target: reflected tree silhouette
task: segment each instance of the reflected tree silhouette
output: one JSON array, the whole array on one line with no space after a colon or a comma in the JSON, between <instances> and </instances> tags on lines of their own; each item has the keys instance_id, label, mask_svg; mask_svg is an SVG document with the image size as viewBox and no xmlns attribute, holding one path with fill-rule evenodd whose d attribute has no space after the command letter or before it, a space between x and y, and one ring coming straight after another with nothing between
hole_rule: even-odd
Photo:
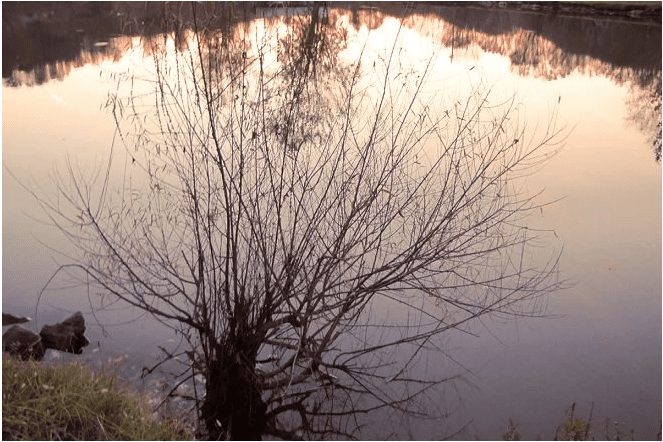
<instances>
[{"instance_id":1,"label":"reflected tree silhouette","mask_svg":"<svg viewBox=\"0 0 663 442\"><path fill-rule=\"evenodd\" d=\"M328 9L313 8L310 15L292 17L290 25L295 31L285 35L280 41L278 52L279 59L283 60L285 68L290 71L286 73L291 76L293 80L300 79L307 80L311 77L315 77L319 69L334 72L338 67L338 54L343 48L348 31L341 27L329 26L327 17L329 13Z\"/></svg>"},{"instance_id":2,"label":"reflected tree silhouette","mask_svg":"<svg viewBox=\"0 0 663 442\"><path fill-rule=\"evenodd\" d=\"M356 30L362 26L366 26L370 30L378 29L382 24L387 16L382 10L376 7L371 7L369 6L365 7L359 6L361 7L350 9L351 21Z\"/></svg>"},{"instance_id":3,"label":"reflected tree silhouette","mask_svg":"<svg viewBox=\"0 0 663 442\"><path fill-rule=\"evenodd\" d=\"M631 84L631 96L627 100L627 105L629 109L629 120L635 124L641 131L649 135L649 139L656 162L660 163L661 159L662 134L661 117L661 104L662 100L661 93L661 71L652 73L646 70L641 70L636 81Z\"/></svg>"},{"instance_id":4,"label":"reflected tree silhouette","mask_svg":"<svg viewBox=\"0 0 663 442\"><path fill-rule=\"evenodd\" d=\"M660 68L647 68L616 65L585 54L568 52L554 42L534 31L525 29L515 29L507 33L492 34L470 27L457 26L454 21L438 20L442 23L434 28L443 30L430 37L440 39L445 46L457 50L476 45L483 50L508 56L511 62L511 69L519 75L540 77L550 81L566 77L575 71L593 75L605 76L618 84L629 84L630 97L626 101L627 106L632 109L630 119L640 130L649 135L655 160L660 163L661 141L661 117ZM409 26L415 28L421 25L414 15L404 22ZM435 14L427 14L426 19L436 20Z\"/></svg>"},{"instance_id":5,"label":"reflected tree silhouette","mask_svg":"<svg viewBox=\"0 0 663 442\"><path fill-rule=\"evenodd\" d=\"M111 46L94 45L99 40L107 41L116 21L103 6L94 3L80 4L76 8L69 5L59 9L60 5L44 2L36 6L17 3L9 3L2 6L3 18L3 77L10 86L43 84L52 79L61 79L70 73L72 69L87 63L97 63L116 56L120 50Z\"/></svg>"},{"instance_id":6,"label":"reflected tree silhouette","mask_svg":"<svg viewBox=\"0 0 663 442\"><path fill-rule=\"evenodd\" d=\"M562 136L552 118L543 134L528 133L514 103L489 104L489 91L478 88L450 103L424 92L429 63L420 74L395 71L399 35L378 64L364 67L361 59L339 60L344 32L326 26L319 10L289 29L290 35L280 39L261 38L245 23L229 31L208 27L209 11L193 2L188 37L187 50L151 50L155 70L148 76L129 75L109 102L132 165L133 177L113 192L106 177L89 178L71 169L57 181L58 197L52 202L38 196L40 203L80 252L77 260L64 269L79 269L100 293L145 310L180 333L188 345L184 351L167 357L186 357L180 381L194 380L194 401L207 438L258 439L264 436L292 439L359 437L371 414L384 410L419 418L445 415L436 405L437 393L454 376L418 371L415 364L429 352L440 352L442 336L484 316L514 317L544 315L545 295L559 288L557 254L537 265L529 259L537 234L523 225L527 214L543 206L536 197L519 192L513 181L533 171L555 153ZM149 94L135 85L141 82L151 87Z\"/></svg>"}]
</instances>

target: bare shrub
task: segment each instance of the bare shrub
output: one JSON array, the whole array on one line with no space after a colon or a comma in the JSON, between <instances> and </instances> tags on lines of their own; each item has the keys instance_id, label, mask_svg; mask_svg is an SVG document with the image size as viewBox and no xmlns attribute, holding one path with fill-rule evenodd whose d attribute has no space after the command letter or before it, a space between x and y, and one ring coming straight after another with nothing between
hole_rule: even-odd
<instances>
[{"instance_id":1,"label":"bare shrub","mask_svg":"<svg viewBox=\"0 0 663 442\"><path fill-rule=\"evenodd\" d=\"M560 133L552 123L539 135L527 131L515 101L494 104L489 101L490 91L478 86L465 99L446 101L424 89L432 61L419 72L397 69L398 42L373 66L341 59L343 32L336 37L316 13L276 45L295 45L275 48L246 23L224 31L203 26L203 11L193 3L191 26L177 26L177 50L167 50L172 35L153 36L165 49L151 52L152 74L128 76L108 100L131 160L132 177L114 192L103 174L95 180L71 170L58 181L59 203L40 201L80 252L74 266L104 294L147 311L182 334L190 346L183 381L202 373L204 394L194 395L210 438L257 439L267 434L281 438L357 437L364 422L362 416L385 408L417 418L437 413L428 400L449 378L414 369L421 355L439 350L439 337L484 315L531 316L544 314L545 295L559 287L556 258L532 265L530 244L537 234L523 226L527 215L541 206L532 195L525 195L513 184L554 154Z\"/></svg>"}]
</instances>

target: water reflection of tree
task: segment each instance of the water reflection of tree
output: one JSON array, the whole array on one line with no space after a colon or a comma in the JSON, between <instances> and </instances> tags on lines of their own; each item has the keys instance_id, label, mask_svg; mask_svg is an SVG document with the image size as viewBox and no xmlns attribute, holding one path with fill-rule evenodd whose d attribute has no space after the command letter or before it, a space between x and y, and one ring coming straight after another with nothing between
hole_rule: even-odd
<instances>
[{"instance_id":1,"label":"water reflection of tree","mask_svg":"<svg viewBox=\"0 0 663 442\"><path fill-rule=\"evenodd\" d=\"M163 31L172 36L178 50L185 50L187 29L182 18L190 20L191 10L182 3L118 3L113 5L81 4L35 8L7 1L3 6L3 77L9 86L42 84L52 79L62 79L75 68L88 64L98 64L105 60L118 60L129 46L126 39L110 38L110 35L138 33L143 40L144 53L151 54L163 50ZM519 29L499 34L491 34L469 27L458 26L432 13L418 14L400 6L383 5L380 7L354 7L347 10L326 10L322 17L318 7L312 9L312 13L292 18L299 21L299 33L286 36L281 40L280 57L298 61L285 65L293 69L292 78L303 78L298 74L312 69L314 79L317 69L340 76L347 76L347 72L339 72L335 58L345 41L344 29L336 25L339 13L350 14L353 27L365 26L370 30L379 28L387 16L408 15L403 23L457 51L475 44L482 49L509 57L512 70L522 76L531 75L549 80L565 77L574 71L605 76L619 84L632 83L629 106L639 102L643 95L656 96L657 84L641 80L660 76L660 71L619 67L589 56L569 53L535 32ZM225 41L242 41L234 36L236 24L252 16L250 6L229 2L205 3L205 29L222 30ZM633 112L638 128L651 134L654 151L660 150L660 130L656 129L660 119L654 112ZM331 25L327 17L328 12L332 18Z\"/></svg>"},{"instance_id":2,"label":"water reflection of tree","mask_svg":"<svg viewBox=\"0 0 663 442\"><path fill-rule=\"evenodd\" d=\"M576 71L592 76L602 75L621 85L628 85L630 95L625 101L630 114L629 120L635 123L636 127L648 136L654 153L655 161L660 162L661 154L661 69L656 70L643 68L621 67L584 55L571 54L562 50L552 42L534 33L521 30L514 34L515 50L511 53L512 69L520 75L525 76L531 75L548 80L563 78ZM485 43L482 47L489 48Z\"/></svg>"},{"instance_id":3,"label":"water reflection of tree","mask_svg":"<svg viewBox=\"0 0 663 442\"><path fill-rule=\"evenodd\" d=\"M268 125L284 146L294 151L300 149L304 143L319 142L323 131L328 129L330 116L329 99L332 94L329 90L340 86L347 91L352 74L352 68L341 62L338 54L345 49L347 41L347 29L334 23L330 25L328 9L314 6L308 14L299 14L287 19L289 31L278 40L277 53L284 76L270 87L282 112L271 114L274 118Z\"/></svg>"},{"instance_id":4,"label":"water reflection of tree","mask_svg":"<svg viewBox=\"0 0 663 442\"><path fill-rule=\"evenodd\" d=\"M643 132L649 135L649 140L657 162L661 162L662 134L662 120L661 105L662 101L661 90L662 79L661 78L661 71L653 73L647 70L641 70L636 78L632 80L630 87L632 96L627 99L627 106L629 110L629 121L631 121Z\"/></svg>"},{"instance_id":5,"label":"water reflection of tree","mask_svg":"<svg viewBox=\"0 0 663 442\"><path fill-rule=\"evenodd\" d=\"M53 79L60 80L67 76L73 69L89 64L95 65L107 60L118 61L131 46L129 37L136 34L143 39L143 48L146 54L158 49L163 40L163 31L174 36L176 47L186 43L184 23L179 17L190 17L190 9L182 2L4 2L2 6L3 14L3 62L2 77L8 86L26 85L31 86L43 84ZM205 4L208 28L229 31L229 26L241 18L246 19L251 15L245 3L225 2Z\"/></svg>"},{"instance_id":6,"label":"water reflection of tree","mask_svg":"<svg viewBox=\"0 0 663 442\"><path fill-rule=\"evenodd\" d=\"M492 34L469 27L461 27L440 18L435 13L411 14L403 21L406 26L416 29L422 34L456 51L475 45L484 51L500 54L511 59L511 70L521 76L532 76L550 81L565 77L574 72L579 72L589 76L603 76L620 85L628 85L631 95L626 104L633 109L631 119L637 122L637 127L650 137L656 160L659 161L661 145L660 106L661 99L660 86L661 69L655 69L618 66L587 55L571 53L562 49L554 42L531 30L517 29L504 33Z\"/></svg>"},{"instance_id":7,"label":"water reflection of tree","mask_svg":"<svg viewBox=\"0 0 663 442\"><path fill-rule=\"evenodd\" d=\"M2 6L3 10L3 78L9 86L42 84L52 79L63 79L72 69L88 64L97 64L104 60L117 58L122 51L109 43L108 37L117 26L116 20L105 7L91 2L73 5L69 4L25 2L4 2Z\"/></svg>"},{"instance_id":8,"label":"water reflection of tree","mask_svg":"<svg viewBox=\"0 0 663 442\"><path fill-rule=\"evenodd\" d=\"M359 29L361 26L365 26L369 30L374 30L380 27L386 17L386 14L376 7L365 7L359 6L346 11L351 14L351 22L355 29Z\"/></svg>"}]
</instances>

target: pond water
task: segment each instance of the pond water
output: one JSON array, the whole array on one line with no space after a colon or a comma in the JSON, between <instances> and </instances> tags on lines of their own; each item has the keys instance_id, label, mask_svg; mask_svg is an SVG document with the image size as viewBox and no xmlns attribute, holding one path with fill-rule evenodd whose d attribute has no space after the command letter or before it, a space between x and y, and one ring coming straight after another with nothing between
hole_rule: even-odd
<instances>
[{"instance_id":1,"label":"pond water","mask_svg":"<svg viewBox=\"0 0 663 442\"><path fill-rule=\"evenodd\" d=\"M661 98L661 25L496 9L424 6L404 11L390 5L375 8L331 9L328 16L347 29L347 53L365 49L367 59L378 56L403 22L403 43L418 61L436 57L429 83L441 91L479 83L493 88L497 100L513 96L522 104L529 125L543 124L556 109L558 124L568 127L563 149L540 169L526 179L526 188L555 203L541 209L527 225L553 233L541 247L542 256L561 249L560 270L569 287L548 297L548 317L502 321L485 319L470 326L476 336L449 334L445 351L457 362L431 354L428 367L469 370L444 400L453 408L447 420L421 423L395 422L399 438L437 439L463 429L455 438L500 439L510 418L518 422L523 439L552 439L572 402L585 418L592 408L595 437L604 438L607 418L610 432L634 430L635 439L654 439L661 430L661 183L660 142ZM147 21L152 12L138 9L118 23L97 19L105 11L83 9L66 21L58 19L58 11L37 13L3 7L3 39L2 136L3 168L2 311L34 317L39 298L38 324L53 323L80 309L86 316L91 344L79 358L98 365L126 354L121 370L125 377L138 382L143 368L160 357L158 346L176 348L178 338L151 318L122 305L113 305L92 316L94 297L61 272L50 284L48 280L73 250L44 216L31 194L14 177L40 194L49 194L54 173L66 174L67 161L91 176L103 169L117 135L112 115L102 107L116 84L116 74L145 62L129 44L133 24ZM284 16L310 12L305 8L254 8L244 17L257 28L274 29L289 25ZM47 358L74 358L50 352Z\"/></svg>"}]
</instances>

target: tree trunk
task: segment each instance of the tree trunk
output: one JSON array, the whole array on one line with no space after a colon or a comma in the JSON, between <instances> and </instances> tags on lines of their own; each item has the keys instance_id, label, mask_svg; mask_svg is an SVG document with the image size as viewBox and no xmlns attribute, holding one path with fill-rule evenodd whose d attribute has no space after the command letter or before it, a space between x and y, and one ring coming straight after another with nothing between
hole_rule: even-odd
<instances>
[{"instance_id":1,"label":"tree trunk","mask_svg":"<svg viewBox=\"0 0 663 442\"><path fill-rule=\"evenodd\" d=\"M242 351L231 351L224 348L217 350L217 358L211 361L207 378L207 387L205 400L201 409L203 419L212 440L224 439L237 440L260 440L265 426L265 417L267 406L262 399L255 377L255 362L251 363L251 358L246 358Z\"/></svg>"}]
</instances>

